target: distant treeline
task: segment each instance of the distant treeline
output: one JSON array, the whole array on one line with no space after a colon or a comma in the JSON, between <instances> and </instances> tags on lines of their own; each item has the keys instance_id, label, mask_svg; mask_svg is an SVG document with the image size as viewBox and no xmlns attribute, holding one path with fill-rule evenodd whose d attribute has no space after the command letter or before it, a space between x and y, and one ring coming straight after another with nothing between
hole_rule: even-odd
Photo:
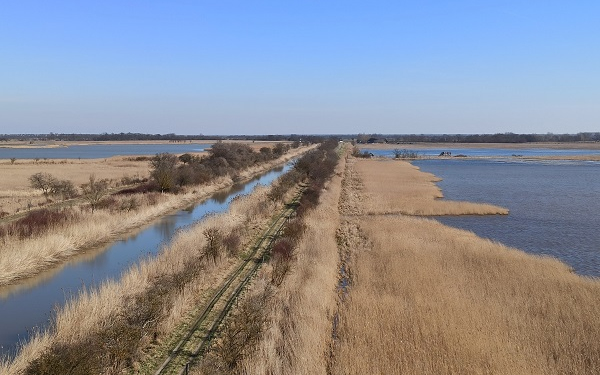
<instances>
[{"instance_id":1,"label":"distant treeline","mask_svg":"<svg viewBox=\"0 0 600 375\"><path fill-rule=\"evenodd\" d=\"M142 141L152 141L156 140L178 142L183 142L195 140L245 140L268 141L308 141L314 143L322 141L326 137L314 135L299 135L295 134L289 135L237 135L225 136L196 134L198 135L178 135L173 133L165 134L122 133L82 134L48 133L50 134L0 134L0 142L9 140L32 141Z\"/></svg>"},{"instance_id":2,"label":"distant treeline","mask_svg":"<svg viewBox=\"0 0 600 375\"><path fill-rule=\"evenodd\" d=\"M519 143L542 142L600 142L600 132L586 132L574 134L522 134L508 133L486 134L368 134L306 135L295 134L287 135L230 135L226 136L210 135L178 135L173 133L165 134L121 133L81 134L62 134L58 133L40 134L14 134L0 135L0 142L9 140L34 141L117 141L158 140L176 142L188 142L194 140L240 140L263 141L298 141L314 143L319 143L333 136L339 139L348 140L353 140L359 143L390 143L399 144L425 142L460 143Z\"/></svg>"},{"instance_id":3,"label":"distant treeline","mask_svg":"<svg viewBox=\"0 0 600 375\"><path fill-rule=\"evenodd\" d=\"M551 133L543 134L522 134L508 133L486 134L473 134L467 135L461 134L445 135L427 135L423 134L403 135L359 134L355 138L358 143L392 143L396 144L426 142L459 143L520 143L543 142L600 142L600 132L590 133L564 134L555 134Z\"/></svg>"}]
</instances>

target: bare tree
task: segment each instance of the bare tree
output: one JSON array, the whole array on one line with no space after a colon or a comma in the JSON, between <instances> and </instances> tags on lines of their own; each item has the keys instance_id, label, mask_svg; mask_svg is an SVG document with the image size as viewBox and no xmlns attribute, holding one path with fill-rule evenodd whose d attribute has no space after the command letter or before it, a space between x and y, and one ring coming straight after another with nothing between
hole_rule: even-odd
<instances>
[{"instance_id":1,"label":"bare tree","mask_svg":"<svg viewBox=\"0 0 600 375\"><path fill-rule=\"evenodd\" d=\"M204 247L204 252L205 256L212 259L212 261L216 263L217 259L220 257L223 246L223 235L221 231L217 228L207 228L203 233L207 241Z\"/></svg>"},{"instance_id":2,"label":"bare tree","mask_svg":"<svg viewBox=\"0 0 600 375\"><path fill-rule=\"evenodd\" d=\"M108 192L108 180L104 179L100 180L96 180L95 175L91 174L89 178L89 182L85 184L81 185L84 197L89 202L93 212L98 204L102 199Z\"/></svg>"},{"instance_id":3,"label":"bare tree","mask_svg":"<svg viewBox=\"0 0 600 375\"><path fill-rule=\"evenodd\" d=\"M50 174L45 172L39 172L30 176L29 179L30 185L32 188L41 190L44 196L48 198L48 195L51 191L53 183L55 183L56 180L57 179Z\"/></svg>"},{"instance_id":4,"label":"bare tree","mask_svg":"<svg viewBox=\"0 0 600 375\"><path fill-rule=\"evenodd\" d=\"M167 153L161 153L156 155L152 158L151 163L153 169L151 172L151 176L157 183L162 192L168 191L174 188L175 184L176 166L178 160L175 155Z\"/></svg>"}]
</instances>

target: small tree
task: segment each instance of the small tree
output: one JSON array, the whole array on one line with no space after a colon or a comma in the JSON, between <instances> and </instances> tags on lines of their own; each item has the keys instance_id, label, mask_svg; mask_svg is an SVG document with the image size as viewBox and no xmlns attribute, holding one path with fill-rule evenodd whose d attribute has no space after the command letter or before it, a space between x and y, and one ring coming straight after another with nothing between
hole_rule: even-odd
<instances>
[{"instance_id":1,"label":"small tree","mask_svg":"<svg viewBox=\"0 0 600 375\"><path fill-rule=\"evenodd\" d=\"M151 176L156 182L162 192L169 191L175 187L175 182L177 158L175 155L167 153L161 153L154 156L151 161L152 170L151 172Z\"/></svg>"},{"instance_id":2,"label":"small tree","mask_svg":"<svg viewBox=\"0 0 600 375\"><path fill-rule=\"evenodd\" d=\"M29 177L30 186L35 189L41 190L44 196L47 197L51 190L53 185L56 180L51 174L43 172L39 172L34 174Z\"/></svg>"},{"instance_id":3,"label":"small tree","mask_svg":"<svg viewBox=\"0 0 600 375\"><path fill-rule=\"evenodd\" d=\"M223 245L223 236L221 232L218 228L207 228L203 233L206 239L206 243L204 247L204 255L208 258L210 258L215 264L220 256Z\"/></svg>"},{"instance_id":4,"label":"small tree","mask_svg":"<svg viewBox=\"0 0 600 375\"><path fill-rule=\"evenodd\" d=\"M67 180L54 180L51 185L50 193L55 196L59 197L63 200L69 199L77 196L77 191L74 185L71 181Z\"/></svg>"},{"instance_id":5,"label":"small tree","mask_svg":"<svg viewBox=\"0 0 600 375\"><path fill-rule=\"evenodd\" d=\"M93 212L98 204L102 199L108 192L108 180L104 179L100 180L96 180L95 175L91 174L89 178L89 183L81 185L84 197L89 202Z\"/></svg>"}]
</instances>

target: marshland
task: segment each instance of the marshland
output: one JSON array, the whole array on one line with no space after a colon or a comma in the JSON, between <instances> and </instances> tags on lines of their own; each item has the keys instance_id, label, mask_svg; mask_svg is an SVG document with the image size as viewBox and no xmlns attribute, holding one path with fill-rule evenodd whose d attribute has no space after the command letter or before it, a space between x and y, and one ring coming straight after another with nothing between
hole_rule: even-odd
<instances>
[{"instance_id":1,"label":"marshland","mask_svg":"<svg viewBox=\"0 0 600 375\"><path fill-rule=\"evenodd\" d=\"M600 285L594 272L571 264L564 252L535 251L536 240L521 248L518 242L532 235L533 228L511 243L489 229L515 225L509 232L518 232L526 219L510 201L509 173L537 175L518 168L537 167L541 175L557 176L551 168L564 168L575 176L588 175L588 198L596 195L594 163L582 175L579 164L529 160L526 164L494 160L425 158L409 161L391 158L355 158L351 145L328 140L319 146L288 148L281 157L232 171L202 185L184 184L178 194L139 192L137 208L120 210L123 186L113 186L111 208L78 209L77 216L24 238L11 234L4 238L3 260L19 246L52 251L50 236L65 235L97 216L94 229L116 217L121 229L108 229L89 243L110 243L133 233L131 243L146 231L137 229L175 209L200 200L232 184L294 159L294 163L265 179L266 185L244 190L245 195L233 199L216 196L212 200L232 201L219 215L196 214L182 226L168 219L153 231L166 231L163 246L124 264L113 276L76 290L56 311L44 313L50 323L35 331L1 364L0 371L7 374L102 373L130 373L153 374L218 287L228 280L266 226L303 185L304 191L293 220L287 222L249 286L234 302L202 357L188 359L190 374L237 374L491 373L590 374L600 367L597 356L600 333ZM4 300L55 277L48 269L69 268L76 259L70 252L16 277L9 274L30 267L21 257L5 269ZM82 239L79 246L70 244L64 248L79 249L82 258L96 259L92 247ZM512 191L524 201L531 198L531 181L524 181ZM560 191L541 189L546 180L536 179L538 190L546 192L545 203L560 199ZM155 214L147 214L145 206L171 204ZM582 253L594 253L594 248L582 241ZM585 265L597 258L581 256ZM505 185L493 181L499 172ZM39 281L29 276L42 271ZM83 200L76 205L89 206L91 202ZM518 224L509 224L514 213Z\"/></svg>"}]
</instances>

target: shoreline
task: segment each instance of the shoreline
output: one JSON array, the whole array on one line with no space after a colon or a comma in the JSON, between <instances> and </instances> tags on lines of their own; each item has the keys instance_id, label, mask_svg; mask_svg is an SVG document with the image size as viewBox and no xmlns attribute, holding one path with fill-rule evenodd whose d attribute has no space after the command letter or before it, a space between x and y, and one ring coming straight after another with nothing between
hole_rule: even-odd
<instances>
[{"instance_id":1,"label":"shoreline","mask_svg":"<svg viewBox=\"0 0 600 375\"><path fill-rule=\"evenodd\" d=\"M118 141L114 140L108 141L34 141L34 143L30 143L30 141L16 141L0 142L0 148L17 149L30 149L57 148L75 146L98 145L155 145L170 144L174 145L191 144L211 144L219 142L221 140L211 139L209 140L188 140L180 141L158 140L130 140ZM221 141L225 143L242 143L255 144L263 146L280 143L292 143L288 141L279 141L225 140Z\"/></svg>"},{"instance_id":2,"label":"shoreline","mask_svg":"<svg viewBox=\"0 0 600 375\"><path fill-rule=\"evenodd\" d=\"M370 144L357 144L358 147L364 149L384 149L388 150L401 149L422 149L437 148L441 149L445 148L452 149L460 148L469 149L484 149L488 148L505 149L541 149L564 150L572 149L585 150L600 150L600 142L571 142L559 143L555 142L515 143L441 143L417 143L395 144L376 143Z\"/></svg>"},{"instance_id":3,"label":"shoreline","mask_svg":"<svg viewBox=\"0 0 600 375\"><path fill-rule=\"evenodd\" d=\"M16 259L10 259L11 251L3 255L10 258L1 260L0 264L5 263L0 281L0 287L16 285L69 260L74 256L83 253L96 246L108 243L137 229L170 212L181 209L194 202L199 202L224 189L232 186L236 183L229 177L214 182L210 185L200 187L190 193L174 196L167 200L159 207L150 207L143 213L135 212L122 218L119 222L110 223L101 234L96 233L79 238L77 242L68 241L64 244L60 242L62 248L56 248L49 254L38 254L39 259L44 258L43 262L29 262L24 267L18 268L13 265L24 264ZM238 173L243 181L249 180L255 176L277 167L310 150L313 147L297 148L295 153L291 151L277 159ZM19 258L16 250L11 248L13 256ZM85 222L81 225L90 224Z\"/></svg>"}]
</instances>

